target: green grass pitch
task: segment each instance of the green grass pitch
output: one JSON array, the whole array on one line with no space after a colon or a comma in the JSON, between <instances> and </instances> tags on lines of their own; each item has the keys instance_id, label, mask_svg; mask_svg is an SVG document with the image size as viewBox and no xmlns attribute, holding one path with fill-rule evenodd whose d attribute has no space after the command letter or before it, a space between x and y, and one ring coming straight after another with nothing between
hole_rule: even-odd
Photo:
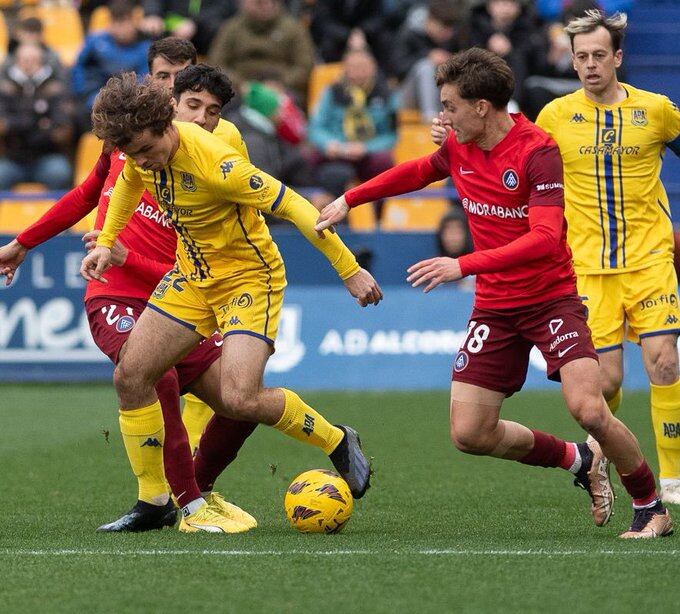
<instances>
[{"instance_id":1,"label":"green grass pitch","mask_svg":"<svg viewBox=\"0 0 680 614\"><path fill-rule=\"evenodd\" d=\"M373 488L356 505L352 520L341 535L299 535L289 527L281 509L285 488L297 472L330 464L319 452L261 426L217 484L221 492L257 517L261 526L243 535L179 534L175 529L136 535L99 535L93 529L129 507L136 493L118 431L116 404L111 386L0 386L0 461L3 495L0 534L0 612L9 612L389 612L597 612L678 611L678 537L635 543L616 539L631 520L629 503L617 480L616 514L606 528L595 528L589 516L587 494L573 487L566 472L525 467L515 463L461 455L448 439L448 395L444 393L304 393L304 398L332 419L357 426L374 466ZM521 393L508 401L503 415L568 438L583 436L565 412L558 393ZM646 394L627 394L620 415L640 437L643 448L655 464Z\"/></svg>"}]
</instances>

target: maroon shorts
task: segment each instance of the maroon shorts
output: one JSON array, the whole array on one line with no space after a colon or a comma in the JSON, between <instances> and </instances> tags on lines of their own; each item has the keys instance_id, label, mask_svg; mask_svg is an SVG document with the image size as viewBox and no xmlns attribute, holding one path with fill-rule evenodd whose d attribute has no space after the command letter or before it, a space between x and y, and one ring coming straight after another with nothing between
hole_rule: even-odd
<instances>
[{"instance_id":1,"label":"maroon shorts","mask_svg":"<svg viewBox=\"0 0 680 614\"><path fill-rule=\"evenodd\" d=\"M576 358L589 357L597 360L586 318L586 311L578 296L570 295L549 301L513 309L493 310L474 308L468 326L468 333L454 361L452 379L510 395L522 389L527 373L530 351L534 345L540 350L547 363L547 377L554 381L560 381L559 369Z\"/></svg>"},{"instance_id":2,"label":"maroon shorts","mask_svg":"<svg viewBox=\"0 0 680 614\"><path fill-rule=\"evenodd\" d=\"M131 331L142 312L146 308L147 300L119 297L94 297L86 301L86 310L92 336L97 346L114 364L118 362L119 354ZM221 356L222 336L217 332L212 338L203 341L175 366L178 376L181 392Z\"/></svg>"}]
</instances>

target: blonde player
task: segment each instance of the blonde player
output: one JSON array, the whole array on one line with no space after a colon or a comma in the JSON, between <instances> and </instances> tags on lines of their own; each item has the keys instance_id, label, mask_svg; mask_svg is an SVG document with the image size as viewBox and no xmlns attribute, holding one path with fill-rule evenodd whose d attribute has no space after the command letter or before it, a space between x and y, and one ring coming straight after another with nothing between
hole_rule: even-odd
<instances>
[{"instance_id":1,"label":"blonde player","mask_svg":"<svg viewBox=\"0 0 680 614\"><path fill-rule=\"evenodd\" d=\"M219 413L232 418L268 424L290 436L323 449L347 481L355 497L362 497L369 485L369 468L354 429L333 426L291 390L265 388L262 381L265 364L273 349L286 279L283 261L262 217L263 210L293 222L329 260L353 297L363 306L380 302L383 293L371 275L360 268L352 254L335 234L319 238L313 228L318 214L312 205L281 183L252 166L240 153L195 125L172 121L168 93L150 84L137 84L133 73L110 79L98 96L92 113L95 133L111 141L127 154L127 162L115 186L98 246L83 261L81 271L86 279L100 279L110 264L112 244L129 219L144 188L152 193L178 233L177 266L157 287L129 339L126 351L113 375L122 408L148 408L158 403L153 386L155 379L218 327L224 336L222 359L211 380L195 393ZM195 510L191 503L182 510L188 518Z\"/></svg>"}]
</instances>

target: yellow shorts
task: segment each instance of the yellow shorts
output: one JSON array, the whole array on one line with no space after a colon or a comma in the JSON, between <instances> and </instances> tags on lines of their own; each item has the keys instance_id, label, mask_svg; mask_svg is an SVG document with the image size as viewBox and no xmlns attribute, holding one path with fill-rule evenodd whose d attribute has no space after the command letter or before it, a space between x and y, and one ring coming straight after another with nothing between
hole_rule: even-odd
<instances>
[{"instance_id":1,"label":"yellow shorts","mask_svg":"<svg viewBox=\"0 0 680 614\"><path fill-rule=\"evenodd\" d=\"M148 301L148 307L166 316L208 338L218 329L225 337L234 334L248 334L262 339L273 346L276 337L286 281L284 266L269 270L247 271L229 278L219 278L209 285L202 281L200 286L188 279L176 268L164 276Z\"/></svg>"},{"instance_id":2,"label":"yellow shorts","mask_svg":"<svg viewBox=\"0 0 680 614\"><path fill-rule=\"evenodd\" d=\"M638 343L640 338L662 334L680 333L680 309L678 303L678 282L675 270L672 262L661 262L641 270L623 273L579 275L577 279L578 292L588 312L588 324L591 330L593 342L596 350L602 352L622 347L624 339Z\"/></svg>"}]
</instances>

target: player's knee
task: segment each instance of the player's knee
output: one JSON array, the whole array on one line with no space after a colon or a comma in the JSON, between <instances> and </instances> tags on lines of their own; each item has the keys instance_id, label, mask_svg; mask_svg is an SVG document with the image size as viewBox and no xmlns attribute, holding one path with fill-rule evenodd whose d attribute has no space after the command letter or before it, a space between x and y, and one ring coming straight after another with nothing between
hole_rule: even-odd
<instances>
[{"instance_id":1,"label":"player's knee","mask_svg":"<svg viewBox=\"0 0 680 614\"><path fill-rule=\"evenodd\" d=\"M257 400L256 395L247 393L244 391L236 389L230 389L222 393L222 398L223 404L228 413L228 417L237 420L250 420L255 413L257 406Z\"/></svg>"},{"instance_id":2,"label":"player's knee","mask_svg":"<svg viewBox=\"0 0 680 614\"><path fill-rule=\"evenodd\" d=\"M133 392L138 390L146 384L153 385L153 380L149 380L143 370L137 368L133 368L127 361L123 360L116 365L113 377L114 385L119 394L123 394Z\"/></svg>"},{"instance_id":3,"label":"player's knee","mask_svg":"<svg viewBox=\"0 0 680 614\"><path fill-rule=\"evenodd\" d=\"M677 355L671 352L664 352L659 354L654 361L652 365L652 373L650 373L650 379L658 385L672 385L678 378L678 360Z\"/></svg>"},{"instance_id":4,"label":"player's knee","mask_svg":"<svg viewBox=\"0 0 680 614\"><path fill-rule=\"evenodd\" d=\"M584 395L572 401L569 409L576 420L585 431L592 434L602 431L607 421L611 416L610 412L606 409L606 405L600 396Z\"/></svg>"},{"instance_id":5,"label":"player's knee","mask_svg":"<svg viewBox=\"0 0 680 614\"><path fill-rule=\"evenodd\" d=\"M463 453L475 455L486 455L493 449L493 445L489 442L487 437L483 433L472 430L457 429L451 426L451 439L456 448Z\"/></svg>"},{"instance_id":6,"label":"player's knee","mask_svg":"<svg viewBox=\"0 0 680 614\"><path fill-rule=\"evenodd\" d=\"M615 377L607 377L603 379L602 384L602 393L605 399L610 400L615 396L622 385L622 378L614 376Z\"/></svg>"}]
</instances>

